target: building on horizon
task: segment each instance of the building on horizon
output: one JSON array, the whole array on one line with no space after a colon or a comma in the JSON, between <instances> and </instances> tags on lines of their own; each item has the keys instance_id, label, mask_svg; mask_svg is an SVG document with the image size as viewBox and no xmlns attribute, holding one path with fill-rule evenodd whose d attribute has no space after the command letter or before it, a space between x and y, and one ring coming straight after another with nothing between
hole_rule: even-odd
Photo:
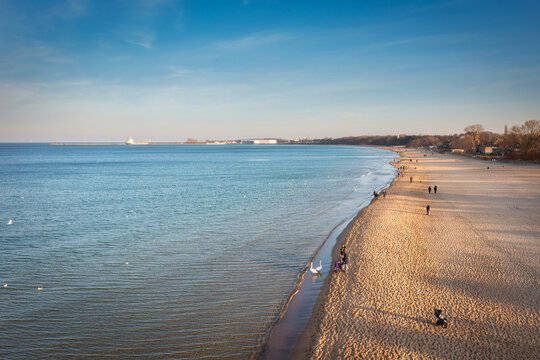
<instances>
[{"instance_id":1,"label":"building on horizon","mask_svg":"<svg viewBox=\"0 0 540 360\"><path fill-rule=\"evenodd\" d=\"M245 144L277 144L277 139L251 139L247 140L243 140L242 143Z\"/></svg>"}]
</instances>

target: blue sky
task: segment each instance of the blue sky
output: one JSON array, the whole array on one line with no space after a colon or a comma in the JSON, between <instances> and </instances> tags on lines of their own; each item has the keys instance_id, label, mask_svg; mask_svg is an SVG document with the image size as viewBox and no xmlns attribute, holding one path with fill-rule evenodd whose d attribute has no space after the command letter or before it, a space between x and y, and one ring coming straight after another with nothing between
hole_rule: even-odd
<instances>
[{"instance_id":1,"label":"blue sky","mask_svg":"<svg viewBox=\"0 0 540 360\"><path fill-rule=\"evenodd\" d=\"M346 1L196 0L44 1L0 1L0 141L120 141L130 136L137 140L174 141L188 138L217 139L260 137L333 137L368 134L447 134L461 132L465 126L480 122L488 130L502 132L505 124L513 125L540 118L540 38L538 1L451 0L445 1Z\"/></svg>"}]
</instances>

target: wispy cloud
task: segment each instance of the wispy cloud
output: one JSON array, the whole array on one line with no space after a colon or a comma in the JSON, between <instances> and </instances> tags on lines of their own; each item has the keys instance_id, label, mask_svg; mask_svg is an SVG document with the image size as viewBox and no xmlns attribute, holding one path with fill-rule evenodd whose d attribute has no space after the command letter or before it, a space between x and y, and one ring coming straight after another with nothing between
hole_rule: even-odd
<instances>
[{"instance_id":1,"label":"wispy cloud","mask_svg":"<svg viewBox=\"0 0 540 360\"><path fill-rule=\"evenodd\" d=\"M429 44L445 44L460 43L468 41L472 39L480 37L480 35L474 34L435 34L433 35L427 35L406 37L382 42L374 43L361 47L361 52L370 52L382 50L395 47L412 45Z\"/></svg>"},{"instance_id":2,"label":"wispy cloud","mask_svg":"<svg viewBox=\"0 0 540 360\"><path fill-rule=\"evenodd\" d=\"M438 2L428 5L422 6L418 6L418 4L410 5L409 8L412 12L424 12L428 11L444 9L464 4L467 1L463 0L453 0L449 1L443 2Z\"/></svg>"},{"instance_id":3,"label":"wispy cloud","mask_svg":"<svg viewBox=\"0 0 540 360\"><path fill-rule=\"evenodd\" d=\"M44 61L54 63L72 63L72 61L69 57L63 56L54 48L41 42L26 41L26 43L23 42L12 45L10 51L11 53L9 58L5 59L6 62L10 62L14 60L19 61L28 60L30 59ZM0 59L0 64L2 63L2 59Z\"/></svg>"},{"instance_id":4,"label":"wispy cloud","mask_svg":"<svg viewBox=\"0 0 540 360\"><path fill-rule=\"evenodd\" d=\"M46 59L50 62L57 63L68 64L73 62L72 60L66 57L52 56L51 56Z\"/></svg>"},{"instance_id":5,"label":"wispy cloud","mask_svg":"<svg viewBox=\"0 0 540 360\"><path fill-rule=\"evenodd\" d=\"M132 33L126 36L125 35L124 41L128 43L129 43L149 49L153 48L154 37L152 34L139 32L140 33Z\"/></svg>"},{"instance_id":6,"label":"wispy cloud","mask_svg":"<svg viewBox=\"0 0 540 360\"><path fill-rule=\"evenodd\" d=\"M166 68L170 71L170 75L168 76L175 78L184 76L192 73L192 71L188 69L183 67L173 66L169 66Z\"/></svg>"},{"instance_id":7,"label":"wispy cloud","mask_svg":"<svg viewBox=\"0 0 540 360\"><path fill-rule=\"evenodd\" d=\"M272 34L254 34L239 38L230 40L226 40L222 41L216 43L216 46L221 49L232 51L240 51L264 45L279 42L290 39L291 37L285 34L281 33L274 33Z\"/></svg>"},{"instance_id":8,"label":"wispy cloud","mask_svg":"<svg viewBox=\"0 0 540 360\"><path fill-rule=\"evenodd\" d=\"M173 5L180 2L179 0L138 0L139 4L144 7L157 7L169 5Z\"/></svg>"},{"instance_id":9,"label":"wispy cloud","mask_svg":"<svg viewBox=\"0 0 540 360\"><path fill-rule=\"evenodd\" d=\"M50 8L48 15L50 16L64 18L68 19L73 18L77 18L85 16L88 14L89 4L89 0L66 0L59 3Z\"/></svg>"},{"instance_id":10,"label":"wispy cloud","mask_svg":"<svg viewBox=\"0 0 540 360\"><path fill-rule=\"evenodd\" d=\"M104 59L108 62L114 63L117 62L125 62L129 60L130 58L129 56L125 55L118 55L116 56L112 56Z\"/></svg>"}]
</instances>

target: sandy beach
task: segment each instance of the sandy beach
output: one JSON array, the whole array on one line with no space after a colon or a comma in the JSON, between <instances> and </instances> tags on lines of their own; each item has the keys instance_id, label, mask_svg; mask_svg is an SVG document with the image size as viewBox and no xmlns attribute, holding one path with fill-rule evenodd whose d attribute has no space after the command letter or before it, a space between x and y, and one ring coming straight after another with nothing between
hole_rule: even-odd
<instances>
[{"instance_id":1,"label":"sandy beach","mask_svg":"<svg viewBox=\"0 0 540 360\"><path fill-rule=\"evenodd\" d=\"M488 162L455 155L442 155L416 150L392 149L400 153L402 162L397 164L410 166L403 177L398 177L384 198L380 198L369 206L346 230L341 239L347 246L350 258L349 272L330 275L322 291L309 324L303 333L292 354L293 359L374 359L432 358L443 359L532 359L540 357L540 165L511 163ZM434 308L442 309L449 322L448 328L435 326ZM439 192L428 194L428 188L436 185ZM425 208L429 203L431 209L428 217Z\"/></svg>"}]
</instances>

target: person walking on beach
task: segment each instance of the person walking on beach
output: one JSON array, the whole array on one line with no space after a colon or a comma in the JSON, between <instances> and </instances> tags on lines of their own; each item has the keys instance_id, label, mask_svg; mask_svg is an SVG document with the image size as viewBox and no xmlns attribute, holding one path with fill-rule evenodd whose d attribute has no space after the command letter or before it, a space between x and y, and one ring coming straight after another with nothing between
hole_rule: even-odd
<instances>
[{"instance_id":1,"label":"person walking on beach","mask_svg":"<svg viewBox=\"0 0 540 360\"><path fill-rule=\"evenodd\" d=\"M433 188L435 195L437 192L437 186L434 186L434 190Z\"/></svg>"},{"instance_id":2,"label":"person walking on beach","mask_svg":"<svg viewBox=\"0 0 540 360\"><path fill-rule=\"evenodd\" d=\"M410 178L410 183L412 183L413 179L412 175Z\"/></svg>"},{"instance_id":3,"label":"person walking on beach","mask_svg":"<svg viewBox=\"0 0 540 360\"><path fill-rule=\"evenodd\" d=\"M383 197L384 199L386 196L386 190L384 190L382 191Z\"/></svg>"},{"instance_id":4,"label":"person walking on beach","mask_svg":"<svg viewBox=\"0 0 540 360\"><path fill-rule=\"evenodd\" d=\"M430 211L430 207L429 203L426 207L426 213L428 216Z\"/></svg>"},{"instance_id":5,"label":"person walking on beach","mask_svg":"<svg viewBox=\"0 0 540 360\"><path fill-rule=\"evenodd\" d=\"M428 193L431 194L431 190L432 190L430 185L429 187L428 185Z\"/></svg>"},{"instance_id":6,"label":"person walking on beach","mask_svg":"<svg viewBox=\"0 0 540 360\"><path fill-rule=\"evenodd\" d=\"M344 252L343 257L343 270L346 271L348 270L348 253L346 252Z\"/></svg>"}]
</instances>

